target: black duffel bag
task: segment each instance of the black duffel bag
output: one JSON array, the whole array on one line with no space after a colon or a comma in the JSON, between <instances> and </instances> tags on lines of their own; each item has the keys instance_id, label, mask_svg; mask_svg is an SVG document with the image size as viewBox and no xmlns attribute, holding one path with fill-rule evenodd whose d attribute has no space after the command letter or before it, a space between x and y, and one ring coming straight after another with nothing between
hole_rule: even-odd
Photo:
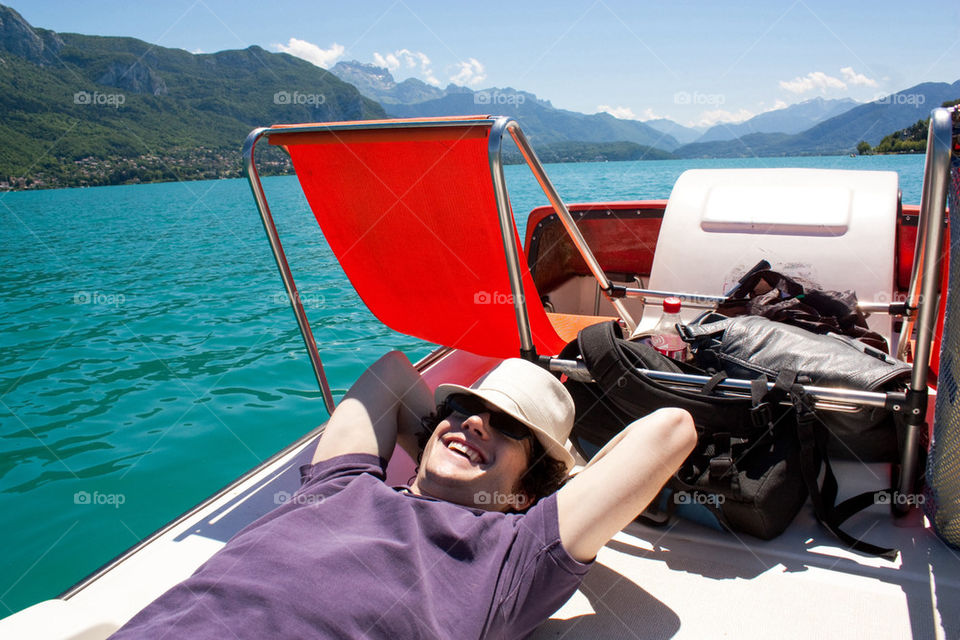
<instances>
[{"instance_id":1,"label":"black duffel bag","mask_svg":"<svg viewBox=\"0 0 960 640\"><path fill-rule=\"evenodd\" d=\"M895 552L863 542L844 533L839 527L847 518L872 503L883 490L859 495L836 506L837 484L829 465L828 443L832 435L843 433L842 447L853 447L851 457L885 458L896 453L896 432L888 412L863 411L844 414L815 410L800 382L865 390L892 390L900 388L909 374L909 366L829 336L821 336L763 318L745 316L731 319L713 315L696 327L684 329L704 367L717 368L716 372L673 361L642 344L625 341L616 322L586 327L560 357L582 357L595 383L566 382L578 408L572 439L583 454L604 443L630 422L662 406L675 406L690 410L698 430L698 446L667 485L690 501L708 507L725 527L769 539L787 527L810 493L818 520L831 532L854 549L889 557ZM711 377L701 389L682 389L651 378L636 369L704 374ZM717 395L716 386L727 377L752 380L750 398ZM822 462L826 467L822 483L818 483Z\"/></svg>"},{"instance_id":2,"label":"black duffel bag","mask_svg":"<svg viewBox=\"0 0 960 640\"><path fill-rule=\"evenodd\" d=\"M724 371L729 377L751 379L763 374L774 381L784 370L793 372L800 383L823 387L838 387L863 391L885 391L906 390L911 373L911 366L850 337L832 333L822 335L760 316L741 316L730 318L713 312L702 316L692 324L679 327L699 366L707 369ZM869 462L894 462L899 460L898 436L892 413L881 406L846 411L821 411L816 416L829 433L828 450L832 457Z\"/></svg>"}]
</instances>

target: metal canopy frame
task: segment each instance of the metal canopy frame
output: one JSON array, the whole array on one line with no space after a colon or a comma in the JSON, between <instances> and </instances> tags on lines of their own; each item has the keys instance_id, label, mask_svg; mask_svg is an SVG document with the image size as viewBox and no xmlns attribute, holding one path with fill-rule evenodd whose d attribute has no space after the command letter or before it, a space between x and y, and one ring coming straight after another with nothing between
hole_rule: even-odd
<instances>
[{"instance_id":1,"label":"metal canopy frame","mask_svg":"<svg viewBox=\"0 0 960 640\"><path fill-rule=\"evenodd\" d=\"M904 325L898 341L898 355L902 360L915 324L917 337L909 386L906 392L869 392L857 390L803 386L804 391L817 402L819 408L832 411L846 411L859 407L879 407L903 415L906 431L895 490L904 495L913 495L921 461L920 430L925 424L927 410L929 365L936 323L938 300L941 290L941 254L952 148L952 110L938 107L932 111L928 136L915 257L907 301L890 305L872 305L870 310L906 315ZM702 388L707 379L702 376L636 369L641 373L653 379L681 388ZM689 293L627 288L626 295L633 297L665 297L671 295L702 303L706 308L723 300L724 296L715 297ZM550 369L582 381L590 381L590 375L581 361L551 359ZM726 379L716 387L723 395L749 395L750 380ZM900 515L909 511L909 503L893 501L892 508Z\"/></svg>"},{"instance_id":2,"label":"metal canopy frame","mask_svg":"<svg viewBox=\"0 0 960 640\"><path fill-rule=\"evenodd\" d=\"M268 240L305 344L327 410L330 414L336 406L317 346L271 213L255 161L256 144L271 135L380 129L481 126L489 127L488 142L488 158L520 342L520 356L535 362L538 358L533 341L523 288L521 260L514 241L514 224L503 170L502 147L505 132L509 132L545 194L560 216L575 245L626 325L632 331L636 323L621 302L622 291L614 287L603 272L579 231L570 213L547 176L543 167L516 121L506 117L476 117L478 118L407 120L336 123L265 127L255 129L248 135L242 150L244 172L249 182Z\"/></svg>"}]
</instances>

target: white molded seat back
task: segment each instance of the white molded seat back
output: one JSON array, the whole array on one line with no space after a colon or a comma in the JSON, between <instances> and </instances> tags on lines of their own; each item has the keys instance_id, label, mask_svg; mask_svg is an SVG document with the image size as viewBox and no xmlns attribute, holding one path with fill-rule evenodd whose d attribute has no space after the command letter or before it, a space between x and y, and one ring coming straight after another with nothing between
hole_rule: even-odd
<instances>
[{"instance_id":1,"label":"white molded seat back","mask_svg":"<svg viewBox=\"0 0 960 640\"><path fill-rule=\"evenodd\" d=\"M725 169L717 170L687 170L675 183L664 214L648 288L706 295L720 295L730 288L743 274L762 259L768 260L776 271L808 278L826 289L855 291L860 301L890 301L895 282L894 259L899 188L896 172L804 169ZM868 320L871 328L890 339L891 318L877 313ZM641 327L651 326L661 314L656 304L647 306ZM701 312L688 308L683 314L686 321Z\"/></svg>"}]
</instances>

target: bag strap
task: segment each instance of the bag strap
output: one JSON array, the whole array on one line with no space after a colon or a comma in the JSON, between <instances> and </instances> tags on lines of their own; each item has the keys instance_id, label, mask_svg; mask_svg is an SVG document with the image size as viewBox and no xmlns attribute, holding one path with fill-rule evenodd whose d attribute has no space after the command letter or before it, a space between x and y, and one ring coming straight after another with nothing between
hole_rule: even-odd
<instances>
[{"instance_id":1,"label":"bag strap","mask_svg":"<svg viewBox=\"0 0 960 640\"><path fill-rule=\"evenodd\" d=\"M860 494L837 505L838 485L830 463L826 445L827 431L821 427L808 397L800 385L795 384L796 373L784 370L777 379L776 386L788 389L796 413L797 433L801 448L801 471L811 499L817 519L830 533L853 550L894 561L898 553L896 549L877 546L854 537L842 530L840 526L853 515L874 504L878 496L891 491L884 490ZM821 460L824 467L824 477L822 485L817 484Z\"/></svg>"},{"instance_id":2,"label":"bag strap","mask_svg":"<svg viewBox=\"0 0 960 640\"><path fill-rule=\"evenodd\" d=\"M585 364L593 377L602 387L606 387L608 383L617 381L623 373L623 366L620 360L620 354L616 344L617 339L622 338L622 332L619 326L614 320L584 328L578 333L578 341L580 352Z\"/></svg>"},{"instance_id":3,"label":"bag strap","mask_svg":"<svg viewBox=\"0 0 960 640\"><path fill-rule=\"evenodd\" d=\"M681 335L686 342L692 342L704 337L709 337L716 336L723 333L735 319L728 317L713 313L707 313L691 323L687 324L678 325ZM710 319L715 317L720 319L715 320Z\"/></svg>"}]
</instances>

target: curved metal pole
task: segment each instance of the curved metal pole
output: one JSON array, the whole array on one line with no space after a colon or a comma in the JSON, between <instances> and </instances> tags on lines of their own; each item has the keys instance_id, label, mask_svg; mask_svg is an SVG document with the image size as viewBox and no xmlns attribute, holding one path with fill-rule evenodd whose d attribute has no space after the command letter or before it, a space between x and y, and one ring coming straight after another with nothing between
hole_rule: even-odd
<instances>
[{"instance_id":1,"label":"curved metal pole","mask_svg":"<svg viewBox=\"0 0 960 640\"><path fill-rule=\"evenodd\" d=\"M525 300L519 254L516 248L511 211L502 162L502 143L504 130L512 120L504 116L496 119L492 126L488 142L488 159L494 190L509 279L520 340L520 351L523 358L536 362L537 356L533 342L529 316Z\"/></svg>"},{"instance_id":2,"label":"curved metal pole","mask_svg":"<svg viewBox=\"0 0 960 640\"><path fill-rule=\"evenodd\" d=\"M254 155L256 145L260 138L268 132L270 128L257 128L249 134L244 144L242 153L245 172L252 190L254 198L286 291L295 315L322 394L326 410L331 414L336 406L313 335L276 229L255 164Z\"/></svg>"},{"instance_id":3,"label":"curved metal pole","mask_svg":"<svg viewBox=\"0 0 960 640\"><path fill-rule=\"evenodd\" d=\"M951 151L952 133L951 111L939 108L932 111L929 128L917 242L923 244L921 264L922 275L918 300L917 335L910 386L910 391L914 398L912 410L906 417L906 431L901 461L900 476L897 489L901 494L912 495L920 461L920 429L925 423L927 399L927 380L941 284L941 254ZM904 514L910 506L894 501L894 510ZM910 335L903 335L900 340L909 340ZM922 239L919 235L920 229L926 233ZM916 263L913 268L916 275L918 267ZM916 288L911 282L911 292Z\"/></svg>"},{"instance_id":4,"label":"curved metal pole","mask_svg":"<svg viewBox=\"0 0 960 640\"><path fill-rule=\"evenodd\" d=\"M928 138L923 191L921 196L920 217L928 221L923 225L925 231L919 311L917 323L917 337L914 360L925 365L920 367L915 366L911 382L911 388L918 391L926 391L927 376L937 312L937 298L940 293L941 256L951 153L952 123L951 113L948 109L939 108L932 111Z\"/></svg>"},{"instance_id":5,"label":"curved metal pole","mask_svg":"<svg viewBox=\"0 0 960 640\"><path fill-rule=\"evenodd\" d=\"M628 333L632 333L636 327L636 323L623 304L622 296L615 295L613 286L587 244L569 211L546 174L542 165L518 124L510 119L507 125L511 134L526 162L562 222L578 251L616 311L625 324Z\"/></svg>"}]
</instances>

